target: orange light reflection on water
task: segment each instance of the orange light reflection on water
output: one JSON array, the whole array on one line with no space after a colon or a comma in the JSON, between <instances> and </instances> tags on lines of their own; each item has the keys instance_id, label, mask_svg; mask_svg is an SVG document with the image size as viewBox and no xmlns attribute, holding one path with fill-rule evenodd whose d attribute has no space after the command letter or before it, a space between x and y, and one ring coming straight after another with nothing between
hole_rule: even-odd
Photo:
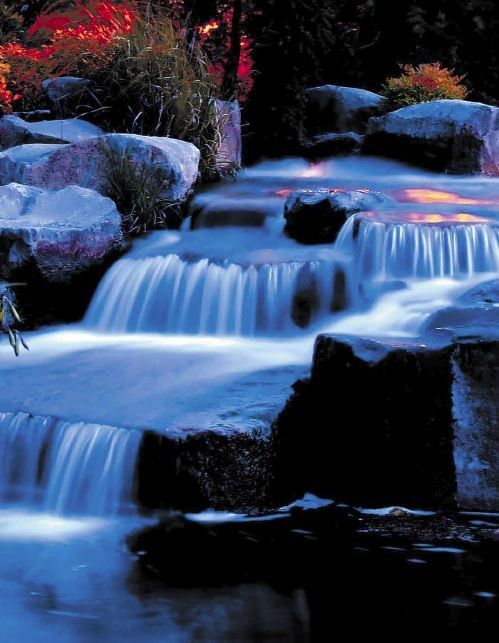
<instances>
[{"instance_id":1,"label":"orange light reflection on water","mask_svg":"<svg viewBox=\"0 0 499 643\"><path fill-rule=\"evenodd\" d=\"M408 189L400 190L394 193L395 198L400 202L406 203L425 204L436 204L434 203L457 205L467 205L471 206L476 205L488 205L490 206L499 205L499 197L495 198L479 198L465 197L458 193L432 189L421 189Z\"/></svg>"},{"instance_id":2,"label":"orange light reflection on water","mask_svg":"<svg viewBox=\"0 0 499 643\"><path fill-rule=\"evenodd\" d=\"M361 217L388 223L404 223L429 224L498 224L498 222L488 218L479 216L469 213L446 213L448 214L402 211L378 211L362 213Z\"/></svg>"}]
</instances>

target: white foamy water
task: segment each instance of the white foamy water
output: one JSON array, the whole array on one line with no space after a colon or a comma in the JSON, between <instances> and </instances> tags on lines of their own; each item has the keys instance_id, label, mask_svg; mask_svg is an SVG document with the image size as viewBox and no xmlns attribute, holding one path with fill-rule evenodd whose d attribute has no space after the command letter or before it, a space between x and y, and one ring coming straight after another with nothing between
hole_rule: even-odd
<instances>
[{"instance_id":1,"label":"white foamy water","mask_svg":"<svg viewBox=\"0 0 499 643\"><path fill-rule=\"evenodd\" d=\"M140 432L133 430L118 429L108 426L84 423L69 423L22 413L0 413L0 501L5 502L26 504L51 512L63 514L110 515L118 513L133 501L132 493L136 460L140 439Z\"/></svg>"}]
</instances>

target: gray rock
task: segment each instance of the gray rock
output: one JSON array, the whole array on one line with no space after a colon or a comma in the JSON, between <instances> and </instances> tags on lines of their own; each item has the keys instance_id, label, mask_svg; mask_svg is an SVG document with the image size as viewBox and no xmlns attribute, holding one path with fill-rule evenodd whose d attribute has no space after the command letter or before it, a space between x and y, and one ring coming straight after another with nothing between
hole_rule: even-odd
<instances>
[{"instance_id":1,"label":"gray rock","mask_svg":"<svg viewBox=\"0 0 499 643\"><path fill-rule=\"evenodd\" d=\"M0 151L25 144L59 144L79 142L100 136L105 133L100 128L86 121L79 119L47 120L28 122L16 116L4 116L0 121Z\"/></svg>"},{"instance_id":2,"label":"gray rock","mask_svg":"<svg viewBox=\"0 0 499 643\"><path fill-rule=\"evenodd\" d=\"M359 212L387 208L393 203L390 198L381 193L369 190L345 191L332 191L325 189L316 190L299 190L294 192L289 196L285 206L286 234L301 243L310 244L331 243L335 241L339 232L346 221L352 215Z\"/></svg>"},{"instance_id":3,"label":"gray rock","mask_svg":"<svg viewBox=\"0 0 499 643\"><path fill-rule=\"evenodd\" d=\"M461 509L498 511L499 507L499 400L497 394L499 383L499 341L463 339L433 347L417 342L388 344L355 338L321 335L316 342L311 379L295 384L295 393L276 423L274 437L278 459L277 474L280 488L298 498L302 489L327 497L368 506L403 505L415 507L457 507Z\"/></svg>"},{"instance_id":4,"label":"gray rock","mask_svg":"<svg viewBox=\"0 0 499 643\"><path fill-rule=\"evenodd\" d=\"M222 174L227 174L239 169L242 161L241 109L238 101L228 101L216 100L216 106L218 117L221 127L222 137L220 146L218 152L216 166L218 171Z\"/></svg>"},{"instance_id":5,"label":"gray rock","mask_svg":"<svg viewBox=\"0 0 499 643\"><path fill-rule=\"evenodd\" d=\"M55 103L71 98L73 98L80 95L89 89L91 82L87 79L78 77L67 76L55 78L47 79L42 83L42 88L47 94L50 100Z\"/></svg>"},{"instance_id":6,"label":"gray rock","mask_svg":"<svg viewBox=\"0 0 499 643\"><path fill-rule=\"evenodd\" d=\"M311 134L335 132L339 133L354 132L364 134L367 123L370 118L381 113L382 105L384 100L382 96L363 89L354 88L331 85L316 87L307 90L308 105L307 114L308 129Z\"/></svg>"},{"instance_id":7,"label":"gray rock","mask_svg":"<svg viewBox=\"0 0 499 643\"><path fill-rule=\"evenodd\" d=\"M1 278L10 279L21 271L34 265L47 281L55 283L64 281L74 274L99 265L111 251L119 245L122 239L121 228L121 217L112 201L91 190L75 186L67 187L59 191L48 191L33 187L13 183L0 188L0 220Z\"/></svg>"},{"instance_id":8,"label":"gray rock","mask_svg":"<svg viewBox=\"0 0 499 643\"><path fill-rule=\"evenodd\" d=\"M455 100L439 100L407 107L378 118L372 118L369 122L365 143L365 151L408 161L433 169L454 174L481 174L493 176L499 175L499 108L479 103Z\"/></svg>"},{"instance_id":9,"label":"gray rock","mask_svg":"<svg viewBox=\"0 0 499 643\"><path fill-rule=\"evenodd\" d=\"M359 154L362 148L364 137L354 132L320 134L312 137L308 143L304 146L304 152L307 157L314 159L333 156Z\"/></svg>"},{"instance_id":10,"label":"gray rock","mask_svg":"<svg viewBox=\"0 0 499 643\"><path fill-rule=\"evenodd\" d=\"M197 179L200 154L198 149L192 144L174 139L163 137L149 137L125 134L108 134L100 137L89 139L76 143L53 148L38 146L23 146L9 150L0 155L0 180L4 183L13 178L28 185L51 189L60 189L70 185L77 185L95 190L102 193L107 192L111 163L114 156L118 160L127 153L136 165L150 171L151 180L157 181L164 198L173 201L181 201L188 195Z\"/></svg>"}]
</instances>

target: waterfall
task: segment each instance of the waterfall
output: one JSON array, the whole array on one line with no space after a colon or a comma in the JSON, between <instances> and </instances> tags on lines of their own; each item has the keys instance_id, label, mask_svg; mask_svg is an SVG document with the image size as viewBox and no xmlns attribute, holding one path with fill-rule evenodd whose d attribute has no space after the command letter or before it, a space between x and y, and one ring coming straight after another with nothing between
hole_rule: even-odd
<instances>
[{"instance_id":1,"label":"waterfall","mask_svg":"<svg viewBox=\"0 0 499 643\"><path fill-rule=\"evenodd\" d=\"M294 313L298 297L306 296L305 291L309 292L310 304L317 315L330 309L334 290L335 263L331 261L294 261L272 264L246 266L233 263L214 263L207 259L189 262L173 254L165 256L122 259L113 266L102 281L88 311L85 322L90 327L105 332L126 333L143 332L250 336L261 334L289 333L298 330Z\"/></svg>"},{"instance_id":2,"label":"waterfall","mask_svg":"<svg viewBox=\"0 0 499 643\"><path fill-rule=\"evenodd\" d=\"M461 223L455 222L445 223L445 218L441 217L444 223L394 222L387 220L372 220L364 214L348 219L337 241L337 248L346 255L350 256L359 284L377 280L410 279L469 278L479 273L499 272L499 226L482 223Z\"/></svg>"},{"instance_id":3,"label":"waterfall","mask_svg":"<svg viewBox=\"0 0 499 643\"><path fill-rule=\"evenodd\" d=\"M141 436L140 432L95 424L62 422L50 418L33 416L23 413L0 413L0 501L32 505L48 511L65 514L109 515L117 513L132 502L135 467Z\"/></svg>"}]
</instances>

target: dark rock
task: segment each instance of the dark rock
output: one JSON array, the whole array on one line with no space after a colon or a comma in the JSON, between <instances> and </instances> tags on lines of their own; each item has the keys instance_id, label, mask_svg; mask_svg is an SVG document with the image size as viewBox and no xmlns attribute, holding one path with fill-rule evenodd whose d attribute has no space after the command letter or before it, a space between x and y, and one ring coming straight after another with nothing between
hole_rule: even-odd
<instances>
[{"instance_id":1,"label":"dark rock","mask_svg":"<svg viewBox=\"0 0 499 643\"><path fill-rule=\"evenodd\" d=\"M292 318L295 324L300 328L305 328L309 326L314 314L320 308L320 298L318 290L318 286L315 275L311 269L310 265L306 265L299 273L295 294L293 299Z\"/></svg>"},{"instance_id":2,"label":"dark rock","mask_svg":"<svg viewBox=\"0 0 499 643\"><path fill-rule=\"evenodd\" d=\"M29 123L33 123L52 119L50 110L39 109L41 110L35 110L23 112L15 112L13 115L20 118Z\"/></svg>"},{"instance_id":3,"label":"dark rock","mask_svg":"<svg viewBox=\"0 0 499 643\"><path fill-rule=\"evenodd\" d=\"M286 222L285 231L287 235L301 243L310 244L331 243L335 241L339 232L346 221L350 216L356 213L369 210L375 210L391 204L391 200L381 193L368 190L346 191L332 191L325 189L315 190L297 190L290 195L285 206L285 215Z\"/></svg>"},{"instance_id":4,"label":"dark rock","mask_svg":"<svg viewBox=\"0 0 499 643\"><path fill-rule=\"evenodd\" d=\"M307 89L308 106L307 111L307 127L310 134L329 133L333 132L340 133L354 132L364 134L369 118L381 113L384 98L379 95L363 89L328 85Z\"/></svg>"},{"instance_id":5,"label":"dark rock","mask_svg":"<svg viewBox=\"0 0 499 643\"><path fill-rule=\"evenodd\" d=\"M222 227L228 226L249 227L259 227L263 226L268 215L265 202L261 204L256 200L252 201L236 199L232 200L228 199L216 200L191 208L191 229Z\"/></svg>"},{"instance_id":6,"label":"dark rock","mask_svg":"<svg viewBox=\"0 0 499 643\"><path fill-rule=\"evenodd\" d=\"M407 161L438 171L443 171L455 174L480 174L494 176L499 175L499 108L479 103L455 100L440 100L407 107L369 121L365 142L364 152L388 156Z\"/></svg>"},{"instance_id":7,"label":"dark rock","mask_svg":"<svg viewBox=\"0 0 499 643\"><path fill-rule=\"evenodd\" d=\"M333 156L359 154L363 144L363 136L354 132L348 132L339 134L335 133L321 134L314 136L307 144L304 148L304 154L309 158L316 159Z\"/></svg>"},{"instance_id":8,"label":"dark rock","mask_svg":"<svg viewBox=\"0 0 499 643\"><path fill-rule=\"evenodd\" d=\"M138 471L138 501L141 506L155 509L173 507L197 511L208 507L229 510L238 510L262 508L270 505L270 451L267 440L259 432L217 431L198 431L191 429L183 435L163 435L153 432L145 433L139 456Z\"/></svg>"},{"instance_id":9,"label":"dark rock","mask_svg":"<svg viewBox=\"0 0 499 643\"><path fill-rule=\"evenodd\" d=\"M461 340L431 348L423 344L385 344L375 341L323 335L317 339L311 378L296 384L295 393L275 424L274 434L277 457L277 489L282 494L297 497L304 489L323 496L371 506L397 504L446 507L456 504L462 509L495 510L499 509L499 444L497 420L499 413L497 390L499 383L499 343L495 341Z\"/></svg>"}]
</instances>

